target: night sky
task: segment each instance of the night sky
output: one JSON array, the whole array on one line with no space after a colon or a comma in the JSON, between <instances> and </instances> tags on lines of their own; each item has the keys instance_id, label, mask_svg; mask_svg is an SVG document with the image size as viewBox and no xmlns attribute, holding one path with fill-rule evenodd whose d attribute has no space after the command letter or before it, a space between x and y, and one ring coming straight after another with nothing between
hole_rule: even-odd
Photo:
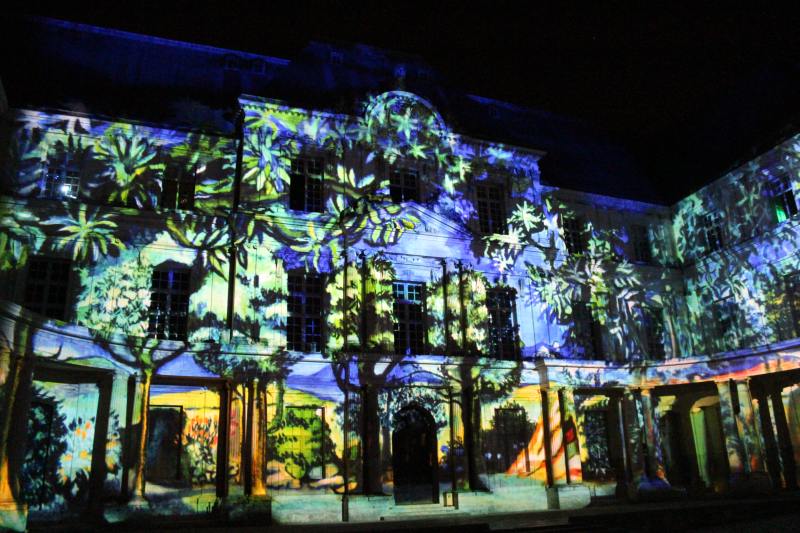
<instances>
[{"instance_id":1,"label":"night sky","mask_svg":"<svg viewBox=\"0 0 800 533\"><path fill-rule=\"evenodd\" d=\"M56 8L26 5L26 12L152 35L292 59L311 40L367 44L421 56L452 85L466 91L580 119L630 150L654 185L668 194L673 186L683 193L693 190L797 131L800 124L800 6L741 11L734 4L709 6L700 11L679 8L669 3L643 10L619 3L598 2L566 10L523 2L429 2L371 2L356 8L353 2L220 3L215 7L201 10L197 1L132 3L123 11L112 1L78 10L73 2Z\"/></svg>"}]
</instances>

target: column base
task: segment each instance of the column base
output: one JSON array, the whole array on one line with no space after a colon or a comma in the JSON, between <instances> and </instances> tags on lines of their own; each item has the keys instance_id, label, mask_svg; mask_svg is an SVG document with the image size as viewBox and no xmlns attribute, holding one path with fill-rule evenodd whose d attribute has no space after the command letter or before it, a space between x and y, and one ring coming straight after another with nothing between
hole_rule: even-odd
<instances>
[{"instance_id":1,"label":"column base","mask_svg":"<svg viewBox=\"0 0 800 533\"><path fill-rule=\"evenodd\" d=\"M27 505L11 500L4 500L0 502L0 530L19 531L26 531L27 527Z\"/></svg>"},{"instance_id":2,"label":"column base","mask_svg":"<svg viewBox=\"0 0 800 533\"><path fill-rule=\"evenodd\" d=\"M686 490L672 486L667 482L659 478L653 479L643 479L638 482L628 482L623 487L618 487L618 494L623 491L629 500L634 501L662 501L683 498L686 494Z\"/></svg>"},{"instance_id":3,"label":"column base","mask_svg":"<svg viewBox=\"0 0 800 533\"><path fill-rule=\"evenodd\" d=\"M574 509L588 506L591 500L591 495L589 489L586 485L578 483L574 484L556 485L546 488L547 509Z\"/></svg>"},{"instance_id":4,"label":"column base","mask_svg":"<svg viewBox=\"0 0 800 533\"><path fill-rule=\"evenodd\" d=\"M766 472L753 472L749 474L737 474L731 475L729 482L729 492L733 495L768 495L775 491L771 478Z\"/></svg>"}]
</instances>

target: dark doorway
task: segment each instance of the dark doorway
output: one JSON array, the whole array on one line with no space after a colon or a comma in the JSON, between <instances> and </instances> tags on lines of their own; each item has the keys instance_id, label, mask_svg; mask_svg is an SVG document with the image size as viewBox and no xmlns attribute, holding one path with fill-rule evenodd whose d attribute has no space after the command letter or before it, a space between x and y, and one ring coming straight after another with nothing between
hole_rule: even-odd
<instances>
[{"instance_id":1,"label":"dark doorway","mask_svg":"<svg viewBox=\"0 0 800 533\"><path fill-rule=\"evenodd\" d=\"M150 428L147 434L148 438L146 460L146 481L169 485L182 482L181 464L183 420L183 407L177 406L158 405L150 408L149 414Z\"/></svg>"},{"instance_id":2,"label":"dark doorway","mask_svg":"<svg viewBox=\"0 0 800 533\"><path fill-rule=\"evenodd\" d=\"M394 417L394 429L392 439L395 503L400 504L429 503L438 503L439 498L436 431L435 421L428 411L416 405L409 405L400 410Z\"/></svg>"}]
</instances>

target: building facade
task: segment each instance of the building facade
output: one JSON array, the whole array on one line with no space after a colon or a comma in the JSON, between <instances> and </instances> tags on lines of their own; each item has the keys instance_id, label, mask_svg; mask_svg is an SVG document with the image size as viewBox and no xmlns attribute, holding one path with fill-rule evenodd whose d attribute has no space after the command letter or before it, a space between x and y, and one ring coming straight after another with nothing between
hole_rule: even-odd
<instances>
[{"instance_id":1,"label":"building facade","mask_svg":"<svg viewBox=\"0 0 800 533\"><path fill-rule=\"evenodd\" d=\"M800 282L797 190L800 183L800 137L791 138L670 207L560 188L539 171L547 152L470 136L452 125L427 98L408 89L401 69L393 88L354 95L346 113L240 93L230 128L193 127L43 107L11 107L2 118L3 187L0 244L0 363L2 387L0 502L4 527L23 529L27 521L62 521L81 516L118 521L145 515L262 516L269 512L275 522L370 521L407 515L405 503L428 503L414 514L477 514L586 506L593 497L643 498L795 488L800 457ZM277 59L250 57L246 65L263 75ZM221 59L240 58L234 52L218 51Z\"/></svg>"}]
</instances>

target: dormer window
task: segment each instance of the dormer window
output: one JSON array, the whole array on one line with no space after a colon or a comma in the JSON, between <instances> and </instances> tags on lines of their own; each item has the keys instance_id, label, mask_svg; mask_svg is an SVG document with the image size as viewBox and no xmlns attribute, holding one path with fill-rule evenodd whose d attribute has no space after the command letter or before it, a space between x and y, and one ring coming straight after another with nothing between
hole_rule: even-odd
<instances>
[{"instance_id":1,"label":"dormer window","mask_svg":"<svg viewBox=\"0 0 800 533\"><path fill-rule=\"evenodd\" d=\"M323 159L319 157L301 157L293 160L291 165L290 182L290 209L305 212L323 212L323 172L324 166Z\"/></svg>"},{"instance_id":2,"label":"dormer window","mask_svg":"<svg viewBox=\"0 0 800 533\"><path fill-rule=\"evenodd\" d=\"M410 201L419 202L419 173L416 169L404 168L401 167L392 169L390 177L390 192L393 202L397 204Z\"/></svg>"}]
</instances>

